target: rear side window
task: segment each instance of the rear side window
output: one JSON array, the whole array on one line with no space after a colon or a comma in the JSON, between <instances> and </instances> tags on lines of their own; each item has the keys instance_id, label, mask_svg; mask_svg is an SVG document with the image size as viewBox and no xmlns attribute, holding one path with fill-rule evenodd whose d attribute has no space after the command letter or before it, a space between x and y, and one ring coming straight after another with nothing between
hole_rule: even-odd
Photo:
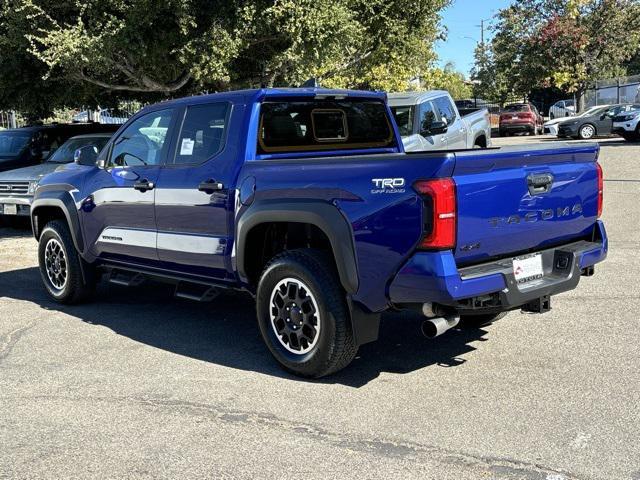
<instances>
[{"instance_id":1,"label":"rear side window","mask_svg":"<svg viewBox=\"0 0 640 480\"><path fill-rule=\"evenodd\" d=\"M213 157L223 149L229 106L227 102L211 104L189 106L186 112L177 145L177 149L174 164L201 164Z\"/></svg>"},{"instance_id":2,"label":"rear side window","mask_svg":"<svg viewBox=\"0 0 640 480\"><path fill-rule=\"evenodd\" d=\"M322 101L306 101L264 102L261 107L258 153L274 153L307 152L336 149L379 148L393 146L395 141L392 129L388 119L386 107L382 102L350 100Z\"/></svg>"},{"instance_id":3,"label":"rear side window","mask_svg":"<svg viewBox=\"0 0 640 480\"><path fill-rule=\"evenodd\" d=\"M400 135L404 136L408 136L413 134L414 112L414 106L398 106L396 107L391 107L392 112L399 130Z\"/></svg>"}]
</instances>

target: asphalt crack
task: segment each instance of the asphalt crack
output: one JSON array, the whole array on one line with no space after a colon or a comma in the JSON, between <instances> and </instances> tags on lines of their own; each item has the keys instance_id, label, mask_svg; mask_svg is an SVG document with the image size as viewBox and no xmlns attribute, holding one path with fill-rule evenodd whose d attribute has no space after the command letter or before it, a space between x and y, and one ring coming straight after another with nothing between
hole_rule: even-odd
<instances>
[{"instance_id":1,"label":"asphalt crack","mask_svg":"<svg viewBox=\"0 0 640 480\"><path fill-rule=\"evenodd\" d=\"M331 431L325 428L280 418L272 414L230 409L224 405L206 404L181 400L161 399L145 397L87 397L47 396L28 397L32 399L60 399L72 401L115 402L134 404L152 409L167 410L179 414L203 417L211 421L217 421L255 428L274 428L348 451L375 455L392 459L399 458L419 463L428 460L444 466L484 470L490 478L521 480L582 480L583 478L567 472L553 469L539 464L498 457L472 455L468 453L453 451L439 446L427 445L410 441L366 437L340 432Z\"/></svg>"},{"instance_id":2,"label":"asphalt crack","mask_svg":"<svg viewBox=\"0 0 640 480\"><path fill-rule=\"evenodd\" d=\"M0 361L4 360L11 352L17 343L27 331L34 327L36 323L32 323L32 324L22 327L16 329L12 331L7 334L0 337Z\"/></svg>"}]
</instances>

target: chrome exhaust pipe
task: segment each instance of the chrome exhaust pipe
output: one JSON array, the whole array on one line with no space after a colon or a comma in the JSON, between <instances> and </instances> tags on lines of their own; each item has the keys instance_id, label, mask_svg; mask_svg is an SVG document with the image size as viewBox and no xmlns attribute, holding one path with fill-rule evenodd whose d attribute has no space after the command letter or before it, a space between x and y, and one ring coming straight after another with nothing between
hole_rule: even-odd
<instances>
[{"instance_id":1,"label":"chrome exhaust pipe","mask_svg":"<svg viewBox=\"0 0 640 480\"><path fill-rule=\"evenodd\" d=\"M446 317L437 317L424 320L421 327L421 330L424 336L431 339L441 335L450 329L458 325L460 318L459 316L450 316Z\"/></svg>"}]
</instances>

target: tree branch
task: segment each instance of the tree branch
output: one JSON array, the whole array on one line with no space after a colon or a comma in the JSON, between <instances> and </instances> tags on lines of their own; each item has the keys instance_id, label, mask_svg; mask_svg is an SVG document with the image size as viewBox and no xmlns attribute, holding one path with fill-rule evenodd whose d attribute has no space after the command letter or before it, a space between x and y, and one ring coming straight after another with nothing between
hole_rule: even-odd
<instances>
[{"instance_id":1,"label":"tree branch","mask_svg":"<svg viewBox=\"0 0 640 480\"><path fill-rule=\"evenodd\" d=\"M171 93L181 89L191 80L191 73L187 71L182 74L179 78L166 84L158 82L143 74L139 77L134 76L131 72L127 72L127 67L121 66L123 68L117 68L131 79L137 83L137 85L122 85L112 84L90 77L83 71L79 72L76 76L79 80L93 84L109 90L118 91L144 92L148 93L152 92Z\"/></svg>"}]
</instances>

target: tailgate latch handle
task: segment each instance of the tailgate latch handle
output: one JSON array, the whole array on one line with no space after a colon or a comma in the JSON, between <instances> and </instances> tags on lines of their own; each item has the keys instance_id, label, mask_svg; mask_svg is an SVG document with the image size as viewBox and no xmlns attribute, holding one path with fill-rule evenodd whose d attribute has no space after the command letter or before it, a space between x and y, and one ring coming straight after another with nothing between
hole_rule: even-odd
<instances>
[{"instance_id":1,"label":"tailgate latch handle","mask_svg":"<svg viewBox=\"0 0 640 480\"><path fill-rule=\"evenodd\" d=\"M527 176L527 180L529 191L531 195L537 195L547 193L549 192L553 183L553 175L546 173L544 174L530 174Z\"/></svg>"}]
</instances>

